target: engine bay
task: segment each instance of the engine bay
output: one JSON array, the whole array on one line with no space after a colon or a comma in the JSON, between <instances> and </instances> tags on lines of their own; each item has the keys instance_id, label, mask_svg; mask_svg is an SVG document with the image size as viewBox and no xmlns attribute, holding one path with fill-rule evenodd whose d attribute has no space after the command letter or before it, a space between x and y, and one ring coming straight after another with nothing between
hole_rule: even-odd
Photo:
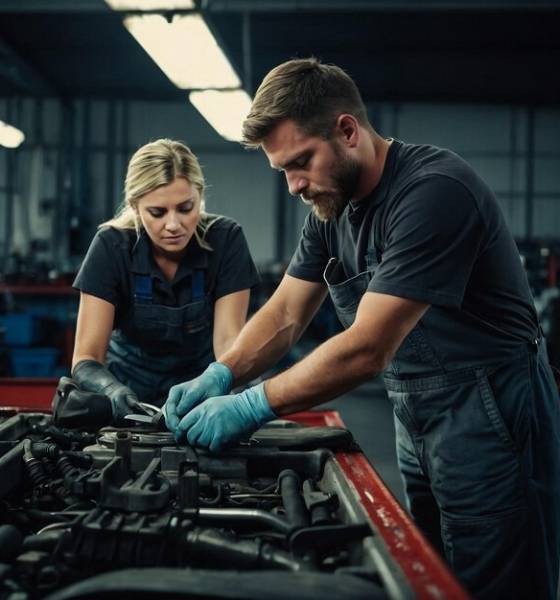
<instances>
[{"instance_id":1,"label":"engine bay","mask_svg":"<svg viewBox=\"0 0 560 600\"><path fill-rule=\"evenodd\" d=\"M351 433L341 427L307 427L291 421L274 421L254 434L249 440L217 455L176 443L171 433L140 425L128 428L103 427L95 431L60 428L48 413L4 413L0 420L0 598L15 600L89 598L108 598L131 594L141 598L366 598L407 597L407 593L397 589L384 546L335 458L335 452L354 449Z\"/></svg>"}]
</instances>

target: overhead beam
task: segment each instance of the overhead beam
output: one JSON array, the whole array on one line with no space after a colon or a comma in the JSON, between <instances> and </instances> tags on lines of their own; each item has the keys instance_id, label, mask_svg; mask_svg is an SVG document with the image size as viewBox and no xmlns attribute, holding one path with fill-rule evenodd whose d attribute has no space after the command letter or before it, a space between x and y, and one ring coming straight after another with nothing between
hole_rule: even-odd
<instances>
[{"instance_id":1,"label":"overhead beam","mask_svg":"<svg viewBox=\"0 0 560 600\"><path fill-rule=\"evenodd\" d=\"M0 39L0 74L6 79L12 82L14 86L22 91L33 95L50 96L58 96L59 92L56 89L44 76L39 73L15 52L10 46Z\"/></svg>"},{"instance_id":2,"label":"overhead beam","mask_svg":"<svg viewBox=\"0 0 560 600\"><path fill-rule=\"evenodd\" d=\"M74 13L111 12L111 8L102 0L2 0L0 3L0 13L54 13L59 12Z\"/></svg>"},{"instance_id":3,"label":"overhead beam","mask_svg":"<svg viewBox=\"0 0 560 600\"><path fill-rule=\"evenodd\" d=\"M440 10L477 10L526 10L559 9L558 0L257 0L199 0L199 5L202 10L213 12L291 12L302 11L317 12L340 11L366 12L387 11L412 11L416 12ZM1 0L0 5L0 13L96 13L115 12L102 0Z\"/></svg>"},{"instance_id":4,"label":"overhead beam","mask_svg":"<svg viewBox=\"0 0 560 600\"><path fill-rule=\"evenodd\" d=\"M558 0L408 0L261 0L257 2L253 0L201 0L202 9L211 12L244 12L248 11L253 13L274 12L318 12L341 11L355 12L402 11L420 12L442 10L442 11L459 10L465 11L525 10L536 11L544 9L559 9Z\"/></svg>"}]
</instances>

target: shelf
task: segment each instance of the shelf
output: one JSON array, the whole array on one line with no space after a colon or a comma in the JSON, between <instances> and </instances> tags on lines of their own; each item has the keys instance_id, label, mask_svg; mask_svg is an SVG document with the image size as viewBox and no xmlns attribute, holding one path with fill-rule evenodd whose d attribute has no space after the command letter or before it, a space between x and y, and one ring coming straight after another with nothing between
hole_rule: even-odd
<instances>
[{"instance_id":1,"label":"shelf","mask_svg":"<svg viewBox=\"0 0 560 600\"><path fill-rule=\"evenodd\" d=\"M26 285L12 285L0 284L0 293L11 293L15 295L47 295L70 296L77 296L79 292L68 285L34 285L30 284Z\"/></svg>"}]
</instances>

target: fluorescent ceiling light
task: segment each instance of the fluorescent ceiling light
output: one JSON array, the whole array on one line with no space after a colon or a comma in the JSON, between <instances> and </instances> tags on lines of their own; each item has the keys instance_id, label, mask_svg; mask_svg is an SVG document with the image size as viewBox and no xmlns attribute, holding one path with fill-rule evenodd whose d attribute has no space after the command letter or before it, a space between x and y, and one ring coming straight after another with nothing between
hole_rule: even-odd
<instances>
[{"instance_id":1,"label":"fluorescent ceiling light","mask_svg":"<svg viewBox=\"0 0 560 600\"><path fill-rule=\"evenodd\" d=\"M163 10L167 11L176 10L195 9L195 4L194 0L104 0L112 9L120 11L133 10L145 11L158 10Z\"/></svg>"},{"instance_id":2,"label":"fluorescent ceiling light","mask_svg":"<svg viewBox=\"0 0 560 600\"><path fill-rule=\"evenodd\" d=\"M189 96L190 101L217 132L229 141L240 141L242 138L242 123L250 111L251 105L251 100L248 94L242 89L225 91L211 90L191 92Z\"/></svg>"},{"instance_id":3,"label":"fluorescent ceiling light","mask_svg":"<svg viewBox=\"0 0 560 600\"><path fill-rule=\"evenodd\" d=\"M183 89L220 88L236 88L240 86L240 80L204 21L200 14L174 16L171 23L159 15L130 16L124 20L125 26L175 85Z\"/></svg>"},{"instance_id":4,"label":"fluorescent ceiling light","mask_svg":"<svg viewBox=\"0 0 560 600\"><path fill-rule=\"evenodd\" d=\"M9 148L17 148L25 139L24 133L20 130L0 120L0 145Z\"/></svg>"}]
</instances>

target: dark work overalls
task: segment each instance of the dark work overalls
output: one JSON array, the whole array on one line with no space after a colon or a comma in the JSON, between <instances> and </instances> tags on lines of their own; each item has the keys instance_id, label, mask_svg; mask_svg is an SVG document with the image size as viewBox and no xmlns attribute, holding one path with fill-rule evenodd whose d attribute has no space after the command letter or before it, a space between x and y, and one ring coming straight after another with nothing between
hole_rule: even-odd
<instances>
[{"instance_id":1,"label":"dark work overalls","mask_svg":"<svg viewBox=\"0 0 560 600\"><path fill-rule=\"evenodd\" d=\"M120 381L131 388L141 401L162 405L171 386L196 377L214 360L212 345L213 317L212 303L205 293L205 269L192 270L191 300L186 304L177 308L153 303L153 281L150 275L134 274L134 304L126 313L118 330L113 331L109 345L106 362L108 368Z\"/></svg>"},{"instance_id":2,"label":"dark work overalls","mask_svg":"<svg viewBox=\"0 0 560 600\"><path fill-rule=\"evenodd\" d=\"M402 343L384 377L385 385L394 409L398 461L407 497L407 507L426 536L445 556L453 571L477 599L556 599L560 535L560 418L558 394L548 361L544 341L539 334L525 344L521 342L517 352L507 356L485 356L490 333L452 321L445 311L432 306ZM337 259L330 259L324 276L341 322L347 328L353 323L358 305L381 259L379 251L367 251L367 270L348 280L343 280ZM461 360L461 346L468 341L469 347L480 348L480 360Z\"/></svg>"}]
</instances>

